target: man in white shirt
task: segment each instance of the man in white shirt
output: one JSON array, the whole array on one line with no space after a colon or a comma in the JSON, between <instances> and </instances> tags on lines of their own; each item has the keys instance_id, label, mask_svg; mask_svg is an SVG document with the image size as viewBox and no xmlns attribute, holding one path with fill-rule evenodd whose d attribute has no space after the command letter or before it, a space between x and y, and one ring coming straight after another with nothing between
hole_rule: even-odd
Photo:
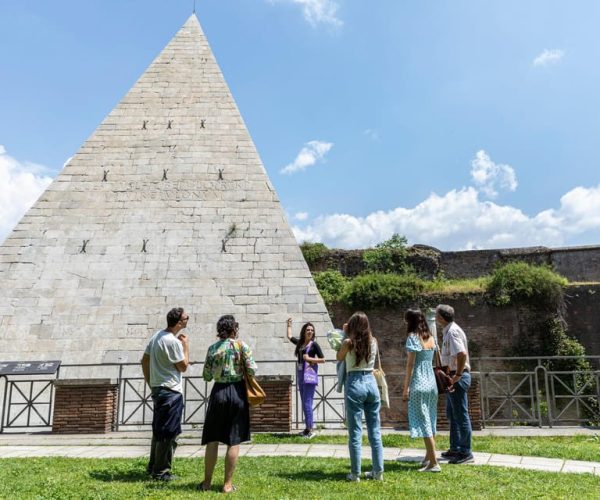
<instances>
[{"instance_id":1,"label":"man in white shirt","mask_svg":"<svg viewBox=\"0 0 600 500\"><path fill-rule=\"evenodd\" d=\"M182 390L182 373L186 371L189 364L189 348L187 336L179 333L183 329L187 326L189 315L181 308L172 308L167 315L167 328L156 332L150 340L145 350L141 363L145 381L151 388L154 406L152 428L153 432L149 464L147 470L156 480L169 481L177 478L171 472L172 459L177 443L176 439L181 432L181 421L184 404Z\"/></svg>"},{"instance_id":2,"label":"man in white shirt","mask_svg":"<svg viewBox=\"0 0 600 500\"><path fill-rule=\"evenodd\" d=\"M447 393L446 412L450 427L450 449L440 455L448 460L452 464L459 464L473 462L474 458L471 451L472 433L471 423L468 408L468 393L471 383L468 344L466 336L461 327L454 322L454 310L450 305L439 304L436 309L436 321L443 329L443 337L441 353L441 362L448 370L453 382L453 391Z\"/></svg>"}]
</instances>

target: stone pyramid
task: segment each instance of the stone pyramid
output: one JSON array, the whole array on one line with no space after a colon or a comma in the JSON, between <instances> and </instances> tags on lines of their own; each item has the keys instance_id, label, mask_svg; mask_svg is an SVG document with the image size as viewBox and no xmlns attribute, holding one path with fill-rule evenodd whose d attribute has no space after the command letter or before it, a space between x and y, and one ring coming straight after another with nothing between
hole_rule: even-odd
<instances>
[{"instance_id":1,"label":"stone pyramid","mask_svg":"<svg viewBox=\"0 0 600 500\"><path fill-rule=\"evenodd\" d=\"M182 306L190 313L189 331L192 361L204 360L207 346L215 341L217 317L233 313L240 324L241 336L252 346L258 360L292 359L290 346L284 341L286 317L293 317L297 328L301 321L312 321L322 336L332 324L266 172L197 19L193 14L113 111L104 120L19 223L0 248L0 361L61 359L63 363L138 362L149 335L165 325L165 314L171 307Z\"/></svg>"}]
</instances>

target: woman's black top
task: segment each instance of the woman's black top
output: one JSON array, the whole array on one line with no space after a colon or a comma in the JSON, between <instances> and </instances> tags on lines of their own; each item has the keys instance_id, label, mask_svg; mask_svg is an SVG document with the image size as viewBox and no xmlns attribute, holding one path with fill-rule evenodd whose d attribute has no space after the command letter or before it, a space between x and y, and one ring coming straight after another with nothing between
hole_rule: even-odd
<instances>
[{"instance_id":1,"label":"woman's black top","mask_svg":"<svg viewBox=\"0 0 600 500\"><path fill-rule=\"evenodd\" d=\"M310 347L306 353L303 349L299 349L297 357L298 357L298 363L301 364L303 363L303 355L307 353L309 357L314 358L325 358L319 345L316 341L313 341ZM291 336L290 340L293 344L297 345L300 339Z\"/></svg>"}]
</instances>

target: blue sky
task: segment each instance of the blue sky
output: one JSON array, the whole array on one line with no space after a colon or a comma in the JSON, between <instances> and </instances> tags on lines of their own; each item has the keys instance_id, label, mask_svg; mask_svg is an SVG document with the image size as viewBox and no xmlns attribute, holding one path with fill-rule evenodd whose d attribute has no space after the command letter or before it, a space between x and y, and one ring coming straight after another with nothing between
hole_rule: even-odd
<instances>
[{"instance_id":1,"label":"blue sky","mask_svg":"<svg viewBox=\"0 0 600 500\"><path fill-rule=\"evenodd\" d=\"M600 2L593 0L565 1L397 0L197 0L197 14L299 240L323 241L330 246L352 248L371 246L397 232L407 236L409 242L433 245L444 250L538 245L557 246L600 244L600 100L599 36ZM50 181L122 97L190 15L194 0L56 0L0 1L0 242Z\"/></svg>"}]
</instances>

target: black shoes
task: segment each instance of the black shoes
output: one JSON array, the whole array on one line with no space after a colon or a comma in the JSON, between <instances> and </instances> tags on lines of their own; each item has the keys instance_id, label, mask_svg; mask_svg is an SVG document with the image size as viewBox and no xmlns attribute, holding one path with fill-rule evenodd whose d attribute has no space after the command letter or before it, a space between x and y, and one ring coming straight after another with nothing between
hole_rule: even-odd
<instances>
[{"instance_id":1,"label":"black shoes","mask_svg":"<svg viewBox=\"0 0 600 500\"><path fill-rule=\"evenodd\" d=\"M179 477L169 472L165 472L165 473L158 475L153 475L153 479L160 481L169 482L179 479Z\"/></svg>"},{"instance_id":2,"label":"black shoes","mask_svg":"<svg viewBox=\"0 0 600 500\"><path fill-rule=\"evenodd\" d=\"M463 455L462 453L455 456L449 460L449 464L457 464L470 463L474 462L474 457L472 453L464 454Z\"/></svg>"},{"instance_id":3,"label":"black shoes","mask_svg":"<svg viewBox=\"0 0 600 500\"><path fill-rule=\"evenodd\" d=\"M458 464L469 463L474 462L474 457L471 452L466 454L457 451L449 450L441 453L441 458L446 459L451 464Z\"/></svg>"}]
</instances>

